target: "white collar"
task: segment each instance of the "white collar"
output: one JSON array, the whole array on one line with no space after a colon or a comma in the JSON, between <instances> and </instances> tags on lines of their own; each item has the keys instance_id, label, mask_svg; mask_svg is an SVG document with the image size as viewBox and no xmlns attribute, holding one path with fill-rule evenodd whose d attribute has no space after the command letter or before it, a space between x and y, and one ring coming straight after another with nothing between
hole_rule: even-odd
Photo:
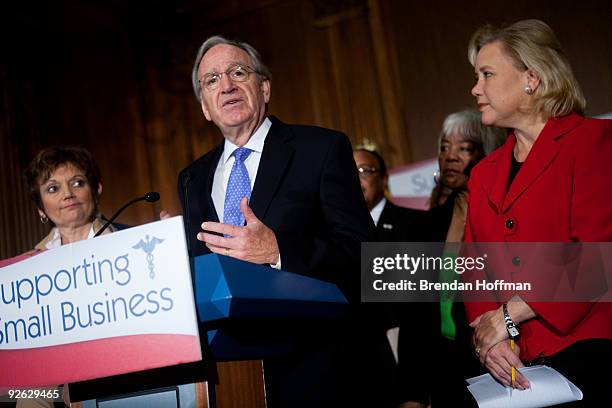
<instances>
[{"instance_id":1,"label":"white collar","mask_svg":"<svg viewBox=\"0 0 612 408\"><path fill-rule=\"evenodd\" d=\"M269 118L266 117L262 123L252 136L250 137L248 141L243 147L250 149L250 150L261 154L263 150L265 140L272 123ZM227 139L225 139L223 156L221 162L226 163L232 155L235 150L240 147L231 142Z\"/></svg>"},{"instance_id":2,"label":"white collar","mask_svg":"<svg viewBox=\"0 0 612 408\"><path fill-rule=\"evenodd\" d=\"M52 228L53 236L51 240L44 245L48 249L58 248L58 247L62 246L61 237L59 231L60 230L56 227ZM90 229L88 234L87 239L89 239L93 238L95 234L94 227L94 223L91 223Z\"/></svg>"},{"instance_id":3,"label":"white collar","mask_svg":"<svg viewBox=\"0 0 612 408\"><path fill-rule=\"evenodd\" d=\"M378 225L379 220L383 210L386 204L387 200L383 197L372 209L370 213L375 225Z\"/></svg>"}]
</instances>

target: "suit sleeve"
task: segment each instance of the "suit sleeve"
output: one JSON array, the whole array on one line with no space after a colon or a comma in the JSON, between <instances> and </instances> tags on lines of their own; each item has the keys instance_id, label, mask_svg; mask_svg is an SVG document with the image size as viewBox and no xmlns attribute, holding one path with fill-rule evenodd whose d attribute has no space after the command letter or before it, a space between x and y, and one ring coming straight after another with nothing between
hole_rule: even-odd
<instances>
[{"instance_id":1,"label":"suit sleeve","mask_svg":"<svg viewBox=\"0 0 612 408\"><path fill-rule=\"evenodd\" d=\"M196 239L196 235L200 230L199 223L202 221L193 217L193 201L189 202L190 199L194 200L198 197L189 196L190 192L188 190L192 183L193 171L186 167L179 175L177 183L177 190L182 209L184 228L190 258L210 251L206 248L202 243ZM187 208L188 204L191 208Z\"/></svg>"},{"instance_id":2,"label":"suit sleeve","mask_svg":"<svg viewBox=\"0 0 612 408\"><path fill-rule=\"evenodd\" d=\"M606 120L587 120L591 122L589 129L585 130L576 147L576 152L572 184L573 188L571 212L571 237L573 241L584 242L612 242L612 192L608 186L612 186L612 172L609 168L609 161L612 156L612 121ZM568 334L579 324L592 308L593 303L585 302L562 303L530 302L530 306L539 317L560 334ZM594 274L603 273L601 265L597 264L589 271ZM587 265L582 265L578 273L584 274L589 269ZM603 277L593 275L586 278L594 281Z\"/></svg>"},{"instance_id":3,"label":"suit sleeve","mask_svg":"<svg viewBox=\"0 0 612 408\"><path fill-rule=\"evenodd\" d=\"M336 283L349 298L356 299L359 293L360 273L360 256L361 242L371 241L374 235L374 225L366 206L360 187L349 140L344 134L339 137L333 137L327 152L322 152L323 156L319 192L319 202L325 230L315 233L297 234L293 232L275 231L283 265L283 269Z\"/></svg>"}]
</instances>

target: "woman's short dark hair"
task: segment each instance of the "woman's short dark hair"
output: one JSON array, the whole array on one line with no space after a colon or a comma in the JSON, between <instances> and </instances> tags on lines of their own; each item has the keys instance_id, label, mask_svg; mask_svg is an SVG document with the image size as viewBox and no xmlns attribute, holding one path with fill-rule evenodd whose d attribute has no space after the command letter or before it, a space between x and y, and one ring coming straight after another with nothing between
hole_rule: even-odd
<instances>
[{"instance_id":1,"label":"woman's short dark hair","mask_svg":"<svg viewBox=\"0 0 612 408\"><path fill-rule=\"evenodd\" d=\"M48 180L56 169L62 165L71 165L83 171L91 188L92 196L97 208L98 194L98 187L100 183L100 172L98 166L89 151L80 147L50 147L40 151L29 164L24 173L31 198L39 209L43 209L42 201L40 193L40 186Z\"/></svg>"}]
</instances>

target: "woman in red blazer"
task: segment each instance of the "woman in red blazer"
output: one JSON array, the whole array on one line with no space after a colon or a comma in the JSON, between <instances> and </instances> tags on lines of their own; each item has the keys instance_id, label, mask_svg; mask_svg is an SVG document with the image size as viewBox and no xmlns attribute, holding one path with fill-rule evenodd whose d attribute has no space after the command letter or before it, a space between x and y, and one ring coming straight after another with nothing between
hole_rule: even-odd
<instances>
[{"instance_id":1,"label":"woman in red blazer","mask_svg":"<svg viewBox=\"0 0 612 408\"><path fill-rule=\"evenodd\" d=\"M472 90L485 124L508 128L512 131L505 144L487 157L473 170L469 185L470 194L465 242L612 242L612 172L608 166L612 157L612 121L591 119L580 116L585 107L585 100L558 41L550 27L540 20L524 20L503 28L483 27L474 34L469 44L469 58L475 69L477 81ZM527 302L515 295L507 304L491 303L466 303L467 314L473 328L475 352L492 375L506 385L511 385L511 367L522 367L524 363L542 363L555 367L583 390L586 404L604 396L603 380L598 380L596 365L606 368L612 357L612 304L604 302L561 303ZM518 372L515 385L518 389L529 387L529 381ZM517 347L512 352L508 338L517 335Z\"/></svg>"}]
</instances>

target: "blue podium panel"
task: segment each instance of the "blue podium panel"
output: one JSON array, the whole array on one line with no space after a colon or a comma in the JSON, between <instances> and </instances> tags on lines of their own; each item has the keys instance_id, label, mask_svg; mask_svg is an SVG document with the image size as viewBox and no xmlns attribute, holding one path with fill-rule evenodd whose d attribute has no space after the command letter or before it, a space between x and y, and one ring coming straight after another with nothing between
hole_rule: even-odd
<instances>
[{"instance_id":1,"label":"blue podium panel","mask_svg":"<svg viewBox=\"0 0 612 408\"><path fill-rule=\"evenodd\" d=\"M195 276L195 290L198 315L201 323L206 323L229 318L302 318L315 319L340 317L344 312L348 301L338 288L333 284L304 276L277 270L267 266L259 265L216 254L210 254L194 258Z\"/></svg>"},{"instance_id":2,"label":"blue podium panel","mask_svg":"<svg viewBox=\"0 0 612 408\"><path fill-rule=\"evenodd\" d=\"M292 351L306 336L324 337L339 318L344 316L348 302L336 285L308 277L274 269L268 266L258 265L217 254L210 254L194 258L196 304L200 323L208 330L207 335L210 348L217 361L256 359L285 354Z\"/></svg>"}]
</instances>

